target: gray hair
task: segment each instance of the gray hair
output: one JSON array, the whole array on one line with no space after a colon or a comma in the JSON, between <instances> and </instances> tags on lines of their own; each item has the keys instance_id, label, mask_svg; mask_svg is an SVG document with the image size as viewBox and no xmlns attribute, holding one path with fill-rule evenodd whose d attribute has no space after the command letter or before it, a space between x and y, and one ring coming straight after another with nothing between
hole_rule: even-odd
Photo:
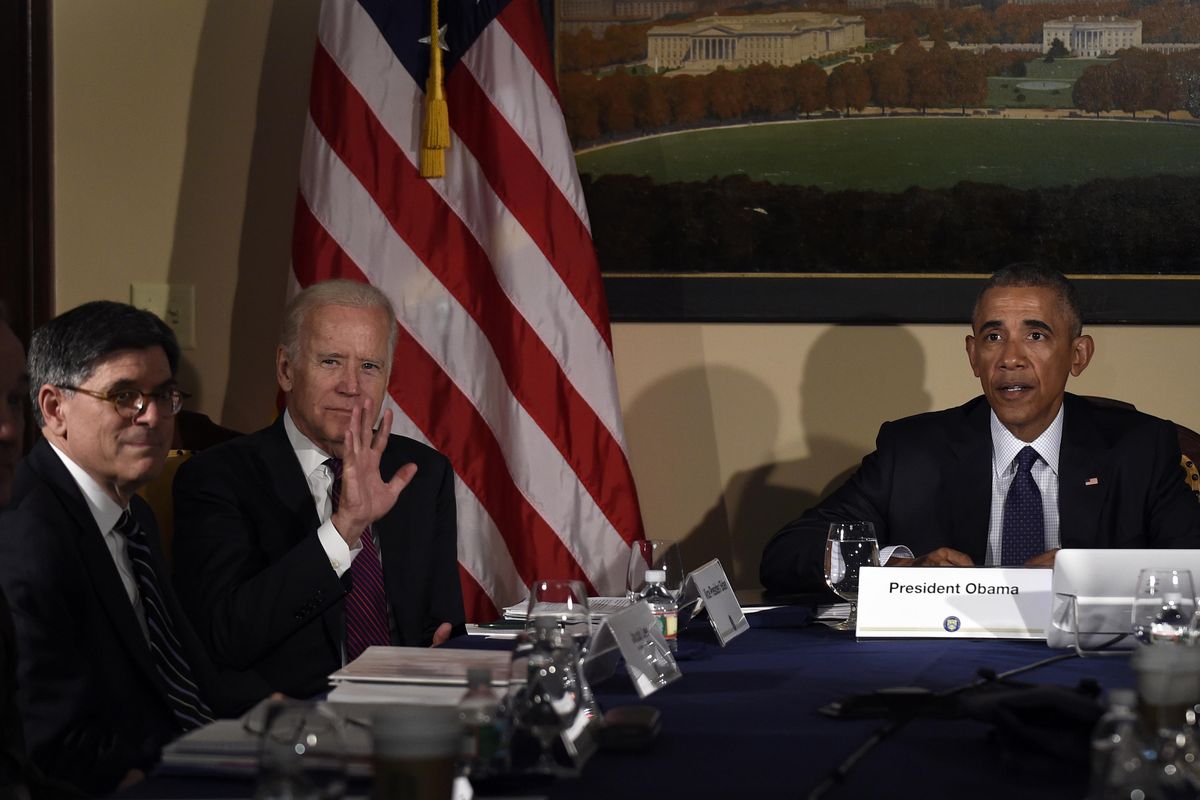
<instances>
[{"instance_id":1,"label":"gray hair","mask_svg":"<svg viewBox=\"0 0 1200 800\"><path fill-rule=\"evenodd\" d=\"M387 295L371 284L345 279L332 279L313 284L304 289L291 299L286 307L280 337L280 343L293 363L299 360L301 331L311 311L328 306L346 306L358 308L379 309L386 313L389 323L389 346L387 354L387 367L390 368L398 336L398 324L393 305Z\"/></svg>"},{"instance_id":2,"label":"gray hair","mask_svg":"<svg viewBox=\"0 0 1200 800\"><path fill-rule=\"evenodd\" d=\"M45 385L77 387L86 382L99 362L111 354L124 350L161 347L166 355L172 378L176 374L180 357L180 350L173 331L154 314L127 304L109 301L93 301L64 312L36 330L32 336L28 357L28 370L30 377L30 395L36 424L40 427L46 425L37 400L39 389Z\"/></svg>"},{"instance_id":3,"label":"gray hair","mask_svg":"<svg viewBox=\"0 0 1200 800\"><path fill-rule=\"evenodd\" d=\"M1083 318L1075 286L1060 271L1035 262L1020 262L1005 266L991 276L977 295L972 315L972 323L976 321L985 293L993 288L1045 288L1053 290L1058 296L1062 308L1066 313L1070 324L1072 337L1079 337L1082 332Z\"/></svg>"}]
</instances>

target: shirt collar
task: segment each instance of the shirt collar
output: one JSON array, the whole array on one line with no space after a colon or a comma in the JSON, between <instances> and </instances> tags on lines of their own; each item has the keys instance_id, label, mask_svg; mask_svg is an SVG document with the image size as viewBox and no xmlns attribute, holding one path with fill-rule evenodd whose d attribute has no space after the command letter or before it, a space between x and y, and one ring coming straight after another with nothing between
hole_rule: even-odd
<instances>
[{"instance_id":1,"label":"shirt collar","mask_svg":"<svg viewBox=\"0 0 1200 800\"><path fill-rule=\"evenodd\" d=\"M994 410L990 411L990 426L992 442L994 476L1000 477L1011 470L1018 453L1026 446L1032 446L1054 474L1058 474L1059 459L1065 404L1062 404L1058 413L1047 429L1032 442L1024 442L1011 433L999 420Z\"/></svg>"},{"instance_id":2,"label":"shirt collar","mask_svg":"<svg viewBox=\"0 0 1200 800\"><path fill-rule=\"evenodd\" d=\"M113 528L125 509L110 497L99 483L52 442L48 442L63 463L79 488L98 528L103 535L109 533Z\"/></svg>"},{"instance_id":3,"label":"shirt collar","mask_svg":"<svg viewBox=\"0 0 1200 800\"><path fill-rule=\"evenodd\" d=\"M285 410L284 415L284 427L290 444L299 462L304 475L308 476L318 469L324 467L324 462L331 456L314 443L299 430L290 416L289 412Z\"/></svg>"}]
</instances>

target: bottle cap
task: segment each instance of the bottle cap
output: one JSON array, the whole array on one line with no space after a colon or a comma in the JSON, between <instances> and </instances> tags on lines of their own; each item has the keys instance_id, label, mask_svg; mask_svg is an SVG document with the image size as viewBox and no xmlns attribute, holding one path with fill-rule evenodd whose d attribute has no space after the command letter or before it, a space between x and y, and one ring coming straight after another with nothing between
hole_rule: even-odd
<instances>
[{"instance_id":1,"label":"bottle cap","mask_svg":"<svg viewBox=\"0 0 1200 800\"><path fill-rule=\"evenodd\" d=\"M645 579L647 583L661 583L666 581L666 571L663 569L648 569L645 574Z\"/></svg>"},{"instance_id":2,"label":"bottle cap","mask_svg":"<svg viewBox=\"0 0 1200 800\"><path fill-rule=\"evenodd\" d=\"M468 687L485 686L490 686L491 682L491 670L486 667L470 667L467 673L467 681Z\"/></svg>"}]
</instances>

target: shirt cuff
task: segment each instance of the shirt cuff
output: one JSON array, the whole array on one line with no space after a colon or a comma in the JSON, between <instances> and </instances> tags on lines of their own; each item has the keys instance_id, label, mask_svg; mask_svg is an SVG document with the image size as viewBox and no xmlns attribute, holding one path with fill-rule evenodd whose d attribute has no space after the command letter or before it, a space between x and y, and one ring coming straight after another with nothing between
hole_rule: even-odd
<instances>
[{"instance_id":1,"label":"shirt cuff","mask_svg":"<svg viewBox=\"0 0 1200 800\"><path fill-rule=\"evenodd\" d=\"M915 558L912 552L906 545L894 545L885 547L880 550L880 565L886 565L893 555L902 558Z\"/></svg>"},{"instance_id":2,"label":"shirt cuff","mask_svg":"<svg viewBox=\"0 0 1200 800\"><path fill-rule=\"evenodd\" d=\"M317 532L318 538L328 558L331 567L339 578L349 569L354 557L362 550L361 541L358 547L351 549L339 533L331 519L320 526Z\"/></svg>"}]
</instances>

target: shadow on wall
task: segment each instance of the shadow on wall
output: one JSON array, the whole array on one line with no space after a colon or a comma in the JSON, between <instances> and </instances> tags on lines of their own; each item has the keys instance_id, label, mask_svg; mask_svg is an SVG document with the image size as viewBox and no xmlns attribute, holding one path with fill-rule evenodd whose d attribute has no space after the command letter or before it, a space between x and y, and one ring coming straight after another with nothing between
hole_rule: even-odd
<instances>
[{"instance_id":1,"label":"shadow on wall","mask_svg":"<svg viewBox=\"0 0 1200 800\"><path fill-rule=\"evenodd\" d=\"M643 470L636 476L647 536L679 541L685 570L696 568L713 557L719 558L736 585L740 586L738 549L731 535L729 493L722 488L721 461L721 438L737 428L736 449L769 459L777 438L780 414L776 399L769 388L748 371L718 364L707 368L690 368L662 378L639 395L623 414L633 463L656 465L661 468ZM712 507L692 531L664 529L680 517L679 510L698 506L700 497L715 497ZM726 408L737 408L737 419L728 418ZM777 499L777 504L787 504L787 500Z\"/></svg>"},{"instance_id":2,"label":"shadow on wall","mask_svg":"<svg viewBox=\"0 0 1200 800\"><path fill-rule=\"evenodd\" d=\"M232 304L212 326L229 325L228 379L224 401L209 398L208 407L220 406L223 425L246 432L262 426L273 417L275 396L274 353L287 292L292 222L320 0L276 0L271 8L263 46L260 5L214 2L208 4L199 46L190 103L186 151L170 271L170 281L196 284L198 310L203 299L211 307L227 297L214 284L230 271L226 262L234 254L215 250L214 242L237 241L236 284ZM253 109L238 106L231 98L242 97L233 83L254 74L253 63L236 55L262 51L262 63ZM245 150L246 119L251 119L254 129L248 157ZM230 209L243 208L240 220Z\"/></svg>"},{"instance_id":3,"label":"shadow on wall","mask_svg":"<svg viewBox=\"0 0 1200 800\"><path fill-rule=\"evenodd\" d=\"M695 492L716 491L712 505L697 525L680 540L686 570L717 556L738 589L759 589L758 568L764 544L781 527L841 484L872 447L880 423L931 409L932 398L925 388L925 355L917 340L904 328L833 327L817 339L804 362L799 394L803 446L779 442L779 407L769 387L747 371L726 366L689 370L662 380L636 400L625 417L630 442L653 442L680 466L669 478L651 476L644 497L655 497L654 503L694 504ZM721 486L721 454L732 450L741 454L739 461L758 465L737 471ZM807 451L805 458L778 460L780 451ZM676 532L654 531L647 513L647 535L671 538Z\"/></svg>"}]
</instances>

